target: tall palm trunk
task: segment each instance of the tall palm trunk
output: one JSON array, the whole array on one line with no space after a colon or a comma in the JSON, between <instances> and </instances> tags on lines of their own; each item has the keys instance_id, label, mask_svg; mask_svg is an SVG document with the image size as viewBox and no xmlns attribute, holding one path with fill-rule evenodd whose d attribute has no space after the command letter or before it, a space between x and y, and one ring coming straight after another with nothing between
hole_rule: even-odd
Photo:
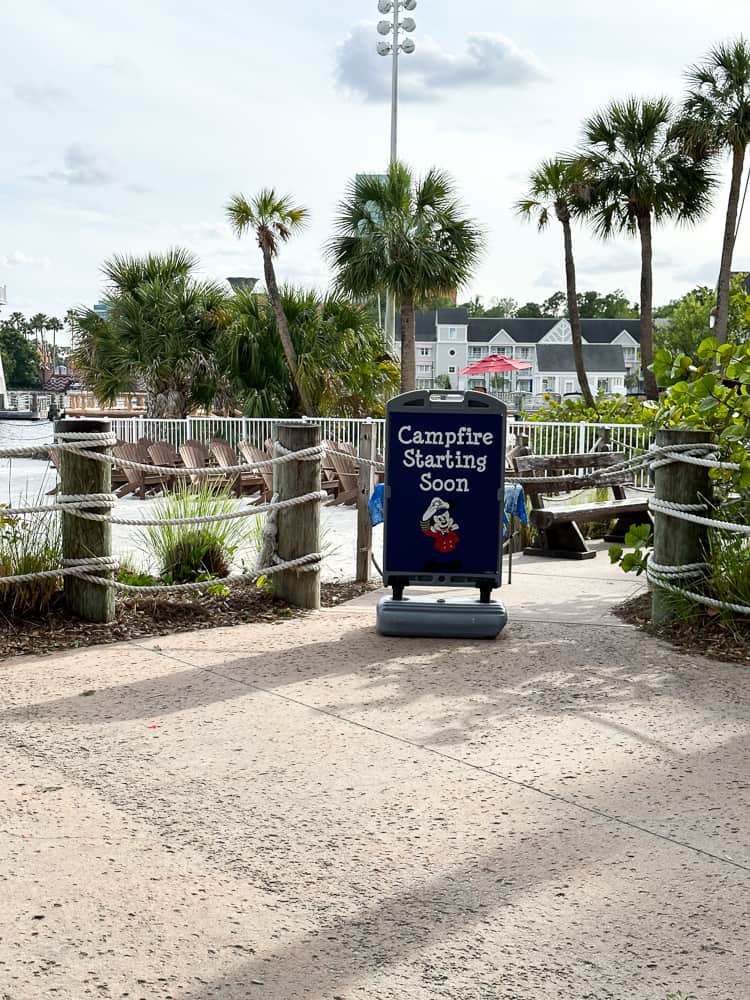
<instances>
[{"instance_id":1,"label":"tall palm trunk","mask_svg":"<svg viewBox=\"0 0 750 1000\"><path fill-rule=\"evenodd\" d=\"M416 386L415 322L414 297L409 295L402 298L401 307L401 377L400 388L402 393L414 390Z\"/></svg>"},{"instance_id":2,"label":"tall palm trunk","mask_svg":"<svg viewBox=\"0 0 750 1000\"><path fill-rule=\"evenodd\" d=\"M307 416L315 416L315 409L309 396L300 382L296 352L291 337L286 316L282 305L271 255L264 247L263 254L265 280L269 298L275 315L278 334L293 381L295 385L304 411Z\"/></svg>"},{"instance_id":3,"label":"tall palm trunk","mask_svg":"<svg viewBox=\"0 0 750 1000\"><path fill-rule=\"evenodd\" d=\"M568 311L571 330L574 358L579 386L587 406L595 409L595 401L589 383L584 363L580 316L577 300L576 287L576 277L572 243L572 236L569 215L565 212L560 219L563 228L564 238L565 266Z\"/></svg>"},{"instance_id":4,"label":"tall palm trunk","mask_svg":"<svg viewBox=\"0 0 750 1000\"><path fill-rule=\"evenodd\" d=\"M640 319L641 347L641 363L645 392L648 399L658 400L658 390L655 377L650 368L653 362L653 284L652 261L653 256L651 218L650 213L639 216L637 220L641 243Z\"/></svg>"},{"instance_id":5,"label":"tall palm trunk","mask_svg":"<svg viewBox=\"0 0 750 1000\"><path fill-rule=\"evenodd\" d=\"M738 209L745 154L745 146L735 146L733 152L731 182L725 222L718 286L716 322L713 333L717 341L721 344L727 343L730 284L732 262L735 240Z\"/></svg>"}]
</instances>

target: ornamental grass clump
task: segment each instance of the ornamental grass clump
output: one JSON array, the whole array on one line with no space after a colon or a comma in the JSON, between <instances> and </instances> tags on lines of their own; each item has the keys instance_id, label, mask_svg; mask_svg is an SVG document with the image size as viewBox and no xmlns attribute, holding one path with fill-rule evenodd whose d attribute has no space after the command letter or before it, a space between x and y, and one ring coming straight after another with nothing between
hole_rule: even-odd
<instances>
[{"instance_id":1,"label":"ornamental grass clump","mask_svg":"<svg viewBox=\"0 0 750 1000\"><path fill-rule=\"evenodd\" d=\"M709 531L708 553L709 571L709 595L727 605L732 604L750 608L750 539L747 534L734 533L713 529ZM720 612L725 619L735 617L735 612L728 608Z\"/></svg>"},{"instance_id":2,"label":"ornamental grass clump","mask_svg":"<svg viewBox=\"0 0 750 1000\"><path fill-rule=\"evenodd\" d=\"M160 579L165 583L184 583L224 577L229 573L234 557L241 546L249 541L250 529L245 518L194 524L173 524L174 520L231 513L237 510L236 501L226 489L207 482L196 484L185 484L156 503L153 516L163 523L146 527L140 537L158 567Z\"/></svg>"},{"instance_id":3,"label":"ornamental grass clump","mask_svg":"<svg viewBox=\"0 0 750 1000\"><path fill-rule=\"evenodd\" d=\"M23 575L51 570L60 566L62 559L62 544L60 518L57 514L14 517L9 509L0 509L0 577ZM62 576L51 576L23 583L0 587L0 605L17 615L46 611L55 600L62 588ZM42 502L38 499L29 501L29 505Z\"/></svg>"}]
</instances>

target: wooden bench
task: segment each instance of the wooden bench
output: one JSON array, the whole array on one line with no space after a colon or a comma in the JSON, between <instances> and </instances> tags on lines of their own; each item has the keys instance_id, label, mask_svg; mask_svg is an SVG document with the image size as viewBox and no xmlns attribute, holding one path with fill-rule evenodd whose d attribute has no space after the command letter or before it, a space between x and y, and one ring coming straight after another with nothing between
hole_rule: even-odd
<instances>
[{"instance_id":1,"label":"wooden bench","mask_svg":"<svg viewBox=\"0 0 750 1000\"><path fill-rule=\"evenodd\" d=\"M626 487L633 484L632 475L626 470L614 473L604 481L594 477L593 473L624 461L626 456L620 453L599 452L569 455L518 456L515 461L519 475L511 477L521 483L532 507L530 521L536 535L533 545L524 549L525 554L577 559L593 558L597 553L588 549L578 525L587 522L615 520L615 524L604 540L622 544L629 527L652 522L646 498L627 498ZM567 493L604 487L612 490L612 499L593 501L552 508L544 506L545 499Z\"/></svg>"}]
</instances>

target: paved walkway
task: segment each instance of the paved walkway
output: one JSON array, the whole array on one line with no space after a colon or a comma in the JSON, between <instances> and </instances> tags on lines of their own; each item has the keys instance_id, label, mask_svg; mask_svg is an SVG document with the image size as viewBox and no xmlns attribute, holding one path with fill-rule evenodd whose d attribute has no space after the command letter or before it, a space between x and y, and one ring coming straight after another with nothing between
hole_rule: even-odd
<instances>
[{"instance_id":1,"label":"paved walkway","mask_svg":"<svg viewBox=\"0 0 750 1000\"><path fill-rule=\"evenodd\" d=\"M202 632L0 664L0 999L11 1000L107 998L194 1000L256 998L531 1000L663 1000L668 991L694 992L700 1000L746 1000L750 933L749 684L744 668L681 654L613 619L608 609L635 586L601 554L586 563L518 559L512 587L503 590L511 622L496 643L377 638L371 597L296 621Z\"/></svg>"}]
</instances>

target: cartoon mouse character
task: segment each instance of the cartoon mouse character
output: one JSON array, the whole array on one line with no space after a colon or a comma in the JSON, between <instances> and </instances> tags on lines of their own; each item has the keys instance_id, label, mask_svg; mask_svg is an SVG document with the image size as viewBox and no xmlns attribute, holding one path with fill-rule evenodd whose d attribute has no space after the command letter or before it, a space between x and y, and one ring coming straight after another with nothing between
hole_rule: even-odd
<instances>
[{"instance_id":1,"label":"cartoon mouse character","mask_svg":"<svg viewBox=\"0 0 750 1000\"><path fill-rule=\"evenodd\" d=\"M434 497L422 516L420 526L423 533L434 540L434 546L437 551L443 553L451 552L458 546L460 536L456 533L459 526L452 518L452 504L440 497Z\"/></svg>"}]
</instances>

